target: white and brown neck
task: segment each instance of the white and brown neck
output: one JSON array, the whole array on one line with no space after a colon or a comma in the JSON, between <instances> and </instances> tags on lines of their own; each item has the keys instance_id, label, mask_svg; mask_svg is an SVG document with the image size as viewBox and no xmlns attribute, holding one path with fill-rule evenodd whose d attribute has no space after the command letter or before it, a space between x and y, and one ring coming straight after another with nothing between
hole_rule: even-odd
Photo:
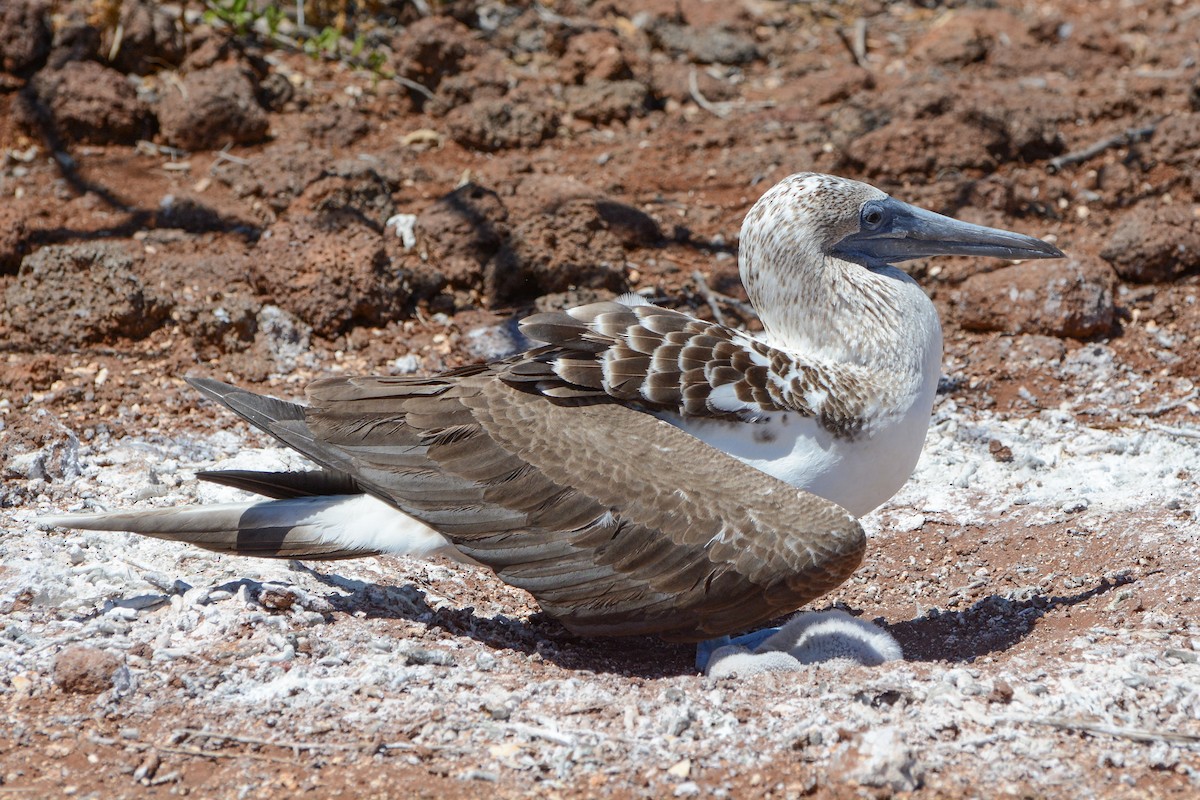
<instances>
[{"instance_id":1,"label":"white and brown neck","mask_svg":"<svg viewBox=\"0 0 1200 800\"><path fill-rule=\"evenodd\" d=\"M749 298L759 314L771 343L784 349L837 363L856 364L870 369L903 374L922 372L941 352L941 331L936 309L917 283L894 266L873 271L819 252L812 239L794 238L786 248L772 236L751 236L743 239L739 257L741 275Z\"/></svg>"}]
</instances>

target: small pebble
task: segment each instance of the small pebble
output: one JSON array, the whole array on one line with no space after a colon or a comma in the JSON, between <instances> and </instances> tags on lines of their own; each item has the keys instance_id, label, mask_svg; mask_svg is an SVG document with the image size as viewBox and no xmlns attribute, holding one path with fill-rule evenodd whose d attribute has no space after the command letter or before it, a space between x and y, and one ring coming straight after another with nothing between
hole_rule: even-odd
<instances>
[{"instance_id":1,"label":"small pebble","mask_svg":"<svg viewBox=\"0 0 1200 800\"><path fill-rule=\"evenodd\" d=\"M64 692L82 694L97 694L113 687L115 674L121 666L121 661L117 656L96 648L80 646L72 646L59 653L54 664L54 681Z\"/></svg>"}]
</instances>

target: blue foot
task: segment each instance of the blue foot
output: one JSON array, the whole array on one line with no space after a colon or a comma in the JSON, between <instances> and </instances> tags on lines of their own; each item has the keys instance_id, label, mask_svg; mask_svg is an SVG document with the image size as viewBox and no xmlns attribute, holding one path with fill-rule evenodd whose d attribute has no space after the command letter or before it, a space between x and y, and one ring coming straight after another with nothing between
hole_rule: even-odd
<instances>
[{"instance_id":1,"label":"blue foot","mask_svg":"<svg viewBox=\"0 0 1200 800\"><path fill-rule=\"evenodd\" d=\"M753 651L767 639L778 632L780 627L762 629L736 637L724 636L704 641L697 644L696 649L696 668L703 673L707 667L713 653L719 648L731 645L741 646Z\"/></svg>"}]
</instances>

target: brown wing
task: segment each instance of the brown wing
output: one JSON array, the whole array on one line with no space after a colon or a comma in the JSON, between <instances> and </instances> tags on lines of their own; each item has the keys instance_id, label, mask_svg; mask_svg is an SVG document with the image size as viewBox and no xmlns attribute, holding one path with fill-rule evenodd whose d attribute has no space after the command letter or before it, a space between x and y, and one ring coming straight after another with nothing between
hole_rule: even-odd
<instances>
[{"instance_id":1,"label":"brown wing","mask_svg":"<svg viewBox=\"0 0 1200 800\"><path fill-rule=\"evenodd\" d=\"M816 418L832 433L850 437L859 433L871 389L864 371L851 365L804 361L728 327L655 306L606 302L530 316L520 323L524 334L548 345L524 355L523 364L514 365L512 375L535 381L542 394L569 393L583 389L657 410L670 410L682 415L750 421L772 412L789 411Z\"/></svg>"},{"instance_id":2,"label":"brown wing","mask_svg":"<svg viewBox=\"0 0 1200 800\"><path fill-rule=\"evenodd\" d=\"M604 398L550 398L492 371L438 378L343 378L320 381L309 386L309 410L203 381L205 390L293 447L443 533L468 555L492 567L504 581L529 590L548 613L582 634L626 635L656 633L672 639L697 640L746 629L796 608L841 584L859 563L865 543L859 523L839 507L758 472L649 415Z\"/></svg>"}]
</instances>

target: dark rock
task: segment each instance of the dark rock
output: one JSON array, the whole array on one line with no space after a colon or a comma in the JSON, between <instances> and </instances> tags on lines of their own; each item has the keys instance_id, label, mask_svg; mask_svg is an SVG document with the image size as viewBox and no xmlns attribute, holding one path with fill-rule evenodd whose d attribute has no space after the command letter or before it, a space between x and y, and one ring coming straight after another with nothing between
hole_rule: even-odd
<instances>
[{"instance_id":1,"label":"dark rock","mask_svg":"<svg viewBox=\"0 0 1200 800\"><path fill-rule=\"evenodd\" d=\"M860 167L869 178L885 177L890 180L923 178L945 169L993 169L997 162L993 153L1004 148L1003 139L993 134L987 135L974 126L947 118L935 122L898 120L847 141L846 154L851 163Z\"/></svg>"},{"instance_id":2,"label":"dark rock","mask_svg":"<svg viewBox=\"0 0 1200 800\"><path fill-rule=\"evenodd\" d=\"M111 143L131 143L148 132L149 115L138 98L135 90L121 73L91 61L73 61L56 70L46 69L36 74L14 108L19 121L26 127L40 132L44 131L64 141L98 144Z\"/></svg>"},{"instance_id":3,"label":"dark rock","mask_svg":"<svg viewBox=\"0 0 1200 800\"><path fill-rule=\"evenodd\" d=\"M17 273L21 262L29 247L27 227L25 221L27 210L13 208L11 203L0 204L0 275Z\"/></svg>"},{"instance_id":4,"label":"dark rock","mask_svg":"<svg viewBox=\"0 0 1200 800\"><path fill-rule=\"evenodd\" d=\"M363 223L381 232L386 221L397 212L391 196L392 187L372 166L364 162L346 159L335 163L327 168L327 173L309 184L291 206L291 213L311 215L319 226L333 227L352 222Z\"/></svg>"},{"instance_id":5,"label":"dark rock","mask_svg":"<svg viewBox=\"0 0 1200 800\"><path fill-rule=\"evenodd\" d=\"M207 360L216 358L223 354L245 351L253 344L258 328L257 318L263 304L245 293L233 292L216 296L208 304L189 303L178 308L174 319L184 332L190 336L199 358Z\"/></svg>"},{"instance_id":6,"label":"dark rock","mask_svg":"<svg viewBox=\"0 0 1200 800\"><path fill-rule=\"evenodd\" d=\"M49 21L49 4L44 0L6 0L0 7L0 71L16 74L24 74L37 68L44 60L49 52L51 43L51 31Z\"/></svg>"},{"instance_id":7,"label":"dark rock","mask_svg":"<svg viewBox=\"0 0 1200 800\"><path fill-rule=\"evenodd\" d=\"M961 100L961 119L982 130L981 140L985 142L990 153L999 161L1022 160L1028 162L1051 158L1065 151L1065 143L1061 131L1063 125L1074 124L1074 111L1057 95L1045 92L1010 87L1005 91L977 90Z\"/></svg>"},{"instance_id":8,"label":"dark rock","mask_svg":"<svg viewBox=\"0 0 1200 800\"><path fill-rule=\"evenodd\" d=\"M1113 290L1116 282L1112 270L1097 258L1078 255L1067 260L1032 261L972 276L950 297L958 323L968 330L987 330L1011 333L1031 333L1082 339L1110 333L1114 320Z\"/></svg>"},{"instance_id":9,"label":"dark rock","mask_svg":"<svg viewBox=\"0 0 1200 800\"><path fill-rule=\"evenodd\" d=\"M572 37L567 44L565 52L559 61L560 74L564 82L579 84L590 82L627 80L633 77L629 63L624 53L620 37L614 32L607 30L584 31Z\"/></svg>"},{"instance_id":10,"label":"dark rock","mask_svg":"<svg viewBox=\"0 0 1200 800\"><path fill-rule=\"evenodd\" d=\"M192 232L222 231L242 227L248 230L257 228L251 223L239 221L235 218L224 218L220 212L204 202L198 197L183 194L178 196L174 195L166 195L161 199L155 218L155 225L164 228L176 228Z\"/></svg>"},{"instance_id":11,"label":"dark rock","mask_svg":"<svg viewBox=\"0 0 1200 800\"><path fill-rule=\"evenodd\" d=\"M281 73L272 71L258 84L258 101L266 109L277 112L282 110L295 96L295 88L289 79Z\"/></svg>"},{"instance_id":12,"label":"dark rock","mask_svg":"<svg viewBox=\"0 0 1200 800\"><path fill-rule=\"evenodd\" d=\"M571 204L581 204L593 209L603 228L610 232L627 248L655 246L661 242L662 234L656 222L643 211L606 195L580 181L555 175L530 175L520 182L516 194L520 201L521 217L558 214L560 209Z\"/></svg>"},{"instance_id":13,"label":"dark rock","mask_svg":"<svg viewBox=\"0 0 1200 800\"><path fill-rule=\"evenodd\" d=\"M432 274L432 280L427 280L432 294L446 285L463 291L482 288L485 267L507 242L509 234L508 211L496 192L476 184L467 184L446 195L417 215L416 231L421 260L428 265L424 271Z\"/></svg>"},{"instance_id":14,"label":"dark rock","mask_svg":"<svg viewBox=\"0 0 1200 800\"><path fill-rule=\"evenodd\" d=\"M188 42L189 50L180 70L187 73L197 72L211 68L223 62L233 63L241 60L244 54L231 37L227 30L204 27L194 30Z\"/></svg>"},{"instance_id":15,"label":"dark rock","mask_svg":"<svg viewBox=\"0 0 1200 800\"><path fill-rule=\"evenodd\" d=\"M485 49L468 27L446 16L430 16L409 25L398 38L394 48L397 74L419 84L431 92L436 92L444 79L469 70L474 59ZM414 91L410 95L415 106L419 109L425 105L425 95Z\"/></svg>"},{"instance_id":16,"label":"dark rock","mask_svg":"<svg viewBox=\"0 0 1200 800\"><path fill-rule=\"evenodd\" d=\"M547 294L576 291L607 297L626 288L626 249L654 245L662 239L660 229L651 217L578 181L554 175L531 175L522 180L505 200L484 187L469 184L444 197L418 215L416 223L417 245L410 251L395 255L411 272L415 296L424 297L444 291L445 301L454 307L483 304L492 307L522 303ZM401 246L390 237L388 248L398 252Z\"/></svg>"},{"instance_id":17,"label":"dark rock","mask_svg":"<svg viewBox=\"0 0 1200 800\"><path fill-rule=\"evenodd\" d=\"M594 82L565 87L563 97L568 109L575 117L599 124L606 124L616 121L625 121L633 117L643 115L647 110L649 95L646 87L638 81L624 80L608 82Z\"/></svg>"},{"instance_id":18,"label":"dark rock","mask_svg":"<svg viewBox=\"0 0 1200 800\"><path fill-rule=\"evenodd\" d=\"M489 43L510 53L521 54L545 54L559 58L565 51L570 32L566 26L551 23L547 24L538 18L537 14L527 11L513 17L507 27Z\"/></svg>"},{"instance_id":19,"label":"dark rock","mask_svg":"<svg viewBox=\"0 0 1200 800\"><path fill-rule=\"evenodd\" d=\"M31 342L57 349L68 349L84 344L112 341L119 338L141 339L160 327L170 314L172 301L144 282L134 270L135 260L116 244L87 243L83 244L45 246L23 259L16 282L5 294L5 314L12 329L21 332Z\"/></svg>"},{"instance_id":20,"label":"dark rock","mask_svg":"<svg viewBox=\"0 0 1200 800\"><path fill-rule=\"evenodd\" d=\"M47 68L57 70L74 61L101 60L100 52L102 45L102 33L98 27L92 23L85 7L71 4L66 7L64 15L54 23L50 54L47 59Z\"/></svg>"},{"instance_id":21,"label":"dark rock","mask_svg":"<svg viewBox=\"0 0 1200 800\"><path fill-rule=\"evenodd\" d=\"M514 225L508 244L488 266L484 294L492 306L531 299L540 295L577 289L599 289L614 292L627 290L624 240L633 243L636 237L657 234L657 225L644 226L635 221L640 212L604 196L582 183L556 176L533 176L522 182L516 193L521 203L521 220ZM621 229L626 236L619 236L613 227Z\"/></svg>"},{"instance_id":22,"label":"dark rock","mask_svg":"<svg viewBox=\"0 0 1200 800\"><path fill-rule=\"evenodd\" d=\"M1181 113L1169 115L1158 124L1152 139L1151 145L1153 154L1167 163L1190 167L1200 161L1200 113Z\"/></svg>"},{"instance_id":23,"label":"dark rock","mask_svg":"<svg viewBox=\"0 0 1200 800\"><path fill-rule=\"evenodd\" d=\"M97 694L113 687L116 674L122 666L121 659L110 653L94 648L82 646L71 646L59 653L54 664L54 681L64 692L82 694Z\"/></svg>"},{"instance_id":24,"label":"dark rock","mask_svg":"<svg viewBox=\"0 0 1200 800\"><path fill-rule=\"evenodd\" d=\"M370 124L365 114L352 108L329 104L314 113L305 115L301 127L311 140L330 147L346 148L370 132Z\"/></svg>"},{"instance_id":25,"label":"dark rock","mask_svg":"<svg viewBox=\"0 0 1200 800\"><path fill-rule=\"evenodd\" d=\"M572 203L561 208L552 216L528 219L514 228L511 246L489 265L485 282L485 295L491 307L531 299L546 293L561 292L576 288L592 288L620 292L628 288L625 267L625 253L618 240L607 231L594 209L583 203Z\"/></svg>"},{"instance_id":26,"label":"dark rock","mask_svg":"<svg viewBox=\"0 0 1200 800\"><path fill-rule=\"evenodd\" d=\"M861 91L872 89L875 85L874 76L868 71L856 65L836 65L833 68L815 73L808 82L812 89L812 102L820 104L843 102Z\"/></svg>"},{"instance_id":27,"label":"dark rock","mask_svg":"<svg viewBox=\"0 0 1200 800\"><path fill-rule=\"evenodd\" d=\"M488 152L512 148L532 148L554 135L558 124L558 115L543 101L539 101L531 95L525 98L478 100L455 109L448 114L446 120L450 137L463 147Z\"/></svg>"},{"instance_id":28,"label":"dark rock","mask_svg":"<svg viewBox=\"0 0 1200 800\"><path fill-rule=\"evenodd\" d=\"M228 185L238 197L260 197L276 212L285 211L304 189L322 176L325 165L332 159L332 154L305 141L275 143L265 148L259 157L247 163L228 161L218 162L213 171L216 179Z\"/></svg>"},{"instance_id":29,"label":"dark rock","mask_svg":"<svg viewBox=\"0 0 1200 800\"><path fill-rule=\"evenodd\" d=\"M995 48L1003 46L1016 46L1028 38L1023 25L1016 16L1006 11L991 9L969 9L956 11L947 15L944 23L932 26L927 34L916 42L912 50L913 58L919 61L929 62L948 67L961 67L985 60Z\"/></svg>"},{"instance_id":30,"label":"dark rock","mask_svg":"<svg viewBox=\"0 0 1200 800\"><path fill-rule=\"evenodd\" d=\"M256 246L252 269L256 288L284 309L293 313L319 335L333 337L358 324L380 326L403 316L411 296L410 274L392 263L385 249L383 233L361 222L344 219L335 224L310 215L276 222Z\"/></svg>"},{"instance_id":31,"label":"dark rock","mask_svg":"<svg viewBox=\"0 0 1200 800\"><path fill-rule=\"evenodd\" d=\"M469 71L447 77L441 81L436 95L433 101L425 105L425 110L437 116L441 116L458 107L474 101L502 99L510 89L509 62L499 53L489 51L475 61L475 66Z\"/></svg>"},{"instance_id":32,"label":"dark rock","mask_svg":"<svg viewBox=\"0 0 1200 800\"><path fill-rule=\"evenodd\" d=\"M269 123L266 114L257 101L254 86L244 70L237 66L223 64L188 74L181 87L167 89L158 111L162 132L169 143L190 150L217 149L229 143L244 144L259 142L266 137Z\"/></svg>"},{"instance_id":33,"label":"dark rock","mask_svg":"<svg viewBox=\"0 0 1200 800\"><path fill-rule=\"evenodd\" d=\"M662 48L677 54L685 54L695 61L704 63L743 64L759 59L759 52L753 38L722 26L697 28L660 19L649 31Z\"/></svg>"},{"instance_id":34,"label":"dark rock","mask_svg":"<svg viewBox=\"0 0 1200 800\"><path fill-rule=\"evenodd\" d=\"M121 4L119 21L122 31L120 46L112 63L119 71L144 75L181 62L186 52L182 29L174 18L164 12L158 3L141 0L126 0Z\"/></svg>"},{"instance_id":35,"label":"dark rock","mask_svg":"<svg viewBox=\"0 0 1200 800\"><path fill-rule=\"evenodd\" d=\"M1129 281L1144 282L1169 281L1200 270L1200 217L1192 205L1155 205L1142 205L1123 219L1100 255L1113 266L1121 277Z\"/></svg>"}]
</instances>

